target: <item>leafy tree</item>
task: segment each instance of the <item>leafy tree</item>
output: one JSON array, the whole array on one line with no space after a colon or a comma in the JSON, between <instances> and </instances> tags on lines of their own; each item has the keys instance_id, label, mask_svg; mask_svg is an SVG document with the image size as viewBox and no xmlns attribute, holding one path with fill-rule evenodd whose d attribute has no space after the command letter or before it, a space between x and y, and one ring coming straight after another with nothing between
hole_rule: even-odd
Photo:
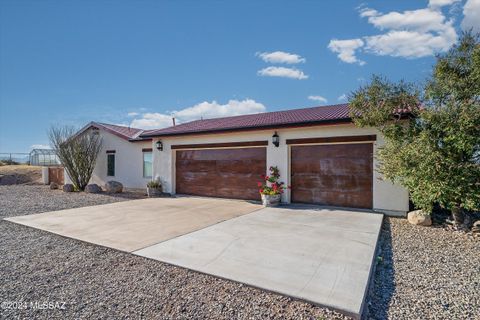
<instances>
[{"instance_id":1,"label":"leafy tree","mask_svg":"<svg viewBox=\"0 0 480 320\"><path fill-rule=\"evenodd\" d=\"M435 202L452 211L454 220L457 225L464 223L464 210L479 210L480 206L480 51L479 36L468 32L463 34L458 44L454 46L445 54L438 57L431 77L423 88L404 82L392 83L382 77L374 76L369 84L352 93L350 99L351 115L357 125L375 127L385 135L385 146L378 151L379 170L387 179L399 183L408 189L415 205L424 210L430 212Z\"/></svg>"},{"instance_id":2,"label":"leafy tree","mask_svg":"<svg viewBox=\"0 0 480 320\"><path fill-rule=\"evenodd\" d=\"M73 127L67 126L61 126L59 127L52 127L49 132L50 141L69 176L76 190L84 190L88 183L95 167L96 160L102 145L101 137L97 134L88 131L81 134L77 134L77 130Z\"/></svg>"}]
</instances>

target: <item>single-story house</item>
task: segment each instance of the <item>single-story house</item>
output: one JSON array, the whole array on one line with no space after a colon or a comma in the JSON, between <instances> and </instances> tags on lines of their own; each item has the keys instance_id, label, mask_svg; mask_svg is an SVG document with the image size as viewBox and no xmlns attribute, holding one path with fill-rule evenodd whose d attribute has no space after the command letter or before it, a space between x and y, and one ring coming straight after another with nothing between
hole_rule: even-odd
<instances>
[{"instance_id":1,"label":"single-story house","mask_svg":"<svg viewBox=\"0 0 480 320\"><path fill-rule=\"evenodd\" d=\"M281 196L284 203L309 203L333 206L370 209L390 214L405 214L409 205L408 192L402 187L381 179L381 174L376 171L377 161L373 154L384 142L382 136L376 129L355 127L350 117L347 104L334 105L192 121L157 130L144 130L93 122L85 127L81 131L95 130L103 137L103 149L98 158L91 182L102 185L109 180L119 181L129 188L143 188L150 179L161 179L164 192L172 193L254 200L259 200L258 185L262 174L268 174L269 166L277 166L280 171L280 180L292 187Z\"/></svg>"}]
</instances>

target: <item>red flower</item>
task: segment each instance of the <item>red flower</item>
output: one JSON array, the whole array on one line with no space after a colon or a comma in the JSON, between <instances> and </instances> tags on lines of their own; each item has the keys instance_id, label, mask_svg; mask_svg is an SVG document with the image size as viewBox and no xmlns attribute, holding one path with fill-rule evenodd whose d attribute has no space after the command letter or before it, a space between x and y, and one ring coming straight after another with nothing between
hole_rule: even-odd
<instances>
[{"instance_id":1,"label":"red flower","mask_svg":"<svg viewBox=\"0 0 480 320\"><path fill-rule=\"evenodd\" d=\"M261 187L263 185L261 184L263 183L259 182L257 183L258 187Z\"/></svg>"}]
</instances>

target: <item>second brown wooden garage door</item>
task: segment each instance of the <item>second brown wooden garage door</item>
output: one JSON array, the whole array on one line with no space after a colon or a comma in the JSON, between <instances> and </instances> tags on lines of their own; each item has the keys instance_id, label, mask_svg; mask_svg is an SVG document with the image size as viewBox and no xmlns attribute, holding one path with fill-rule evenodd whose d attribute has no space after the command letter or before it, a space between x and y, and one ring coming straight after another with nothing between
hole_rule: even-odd
<instances>
[{"instance_id":1,"label":"second brown wooden garage door","mask_svg":"<svg viewBox=\"0 0 480 320\"><path fill-rule=\"evenodd\" d=\"M210 149L196 150L180 150L176 151L176 192L183 194L254 200L260 200L257 184L261 180L260 176L266 173L266 148L262 147L255 148Z\"/></svg>"},{"instance_id":2,"label":"second brown wooden garage door","mask_svg":"<svg viewBox=\"0 0 480 320\"><path fill-rule=\"evenodd\" d=\"M370 142L365 144L346 144L326 145L292 146L291 152L292 192L292 202L313 203L326 205L359 208L372 208L373 166L373 146Z\"/></svg>"}]
</instances>

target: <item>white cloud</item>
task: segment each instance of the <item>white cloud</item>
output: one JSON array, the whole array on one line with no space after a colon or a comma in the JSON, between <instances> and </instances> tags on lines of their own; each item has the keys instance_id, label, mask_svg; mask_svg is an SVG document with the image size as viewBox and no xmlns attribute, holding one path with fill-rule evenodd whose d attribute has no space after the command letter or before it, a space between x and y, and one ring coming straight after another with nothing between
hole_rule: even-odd
<instances>
[{"instance_id":1,"label":"white cloud","mask_svg":"<svg viewBox=\"0 0 480 320\"><path fill-rule=\"evenodd\" d=\"M374 10L376 12L368 16L364 15L363 16L368 18L368 22L381 30L389 29L398 30L412 30L425 32L430 31L440 31L446 29L445 21L446 19L440 10L434 10L430 8L405 11L403 13L397 12L391 12L384 14L382 14ZM362 17L362 12L366 12L364 8L360 14ZM372 10L371 8L366 10Z\"/></svg>"},{"instance_id":2,"label":"white cloud","mask_svg":"<svg viewBox=\"0 0 480 320\"><path fill-rule=\"evenodd\" d=\"M130 117L138 116L140 114L137 112L129 112L127 115Z\"/></svg>"},{"instance_id":3,"label":"white cloud","mask_svg":"<svg viewBox=\"0 0 480 320\"><path fill-rule=\"evenodd\" d=\"M358 63L359 65L363 65L366 63L363 61L358 59L355 55L356 50L364 45L364 43L361 39L357 39L341 40L334 39L329 42L328 48L332 51L338 54L338 58L343 61L347 63Z\"/></svg>"},{"instance_id":4,"label":"white cloud","mask_svg":"<svg viewBox=\"0 0 480 320\"><path fill-rule=\"evenodd\" d=\"M338 40L334 39L330 41L329 47L333 52L338 53L338 57L343 61L349 63L355 63L359 61L355 53L360 50L378 55L386 55L395 57L416 58L434 55L439 52L446 52L457 40L457 34L453 25L454 19L447 19L441 9L442 6L451 5L460 0L431 0L428 7L416 10L408 10L401 12L393 11L385 14L371 8L360 8L360 16L366 18L368 22L378 29L385 32L381 34L346 40ZM480 0L468 0L471 1L480 1Z\"/></svg>"},{"instance_id":5,"label":"white cloud","mask_svg":"<svg viewBox=\"0 0 480 320\"><path fill-rule=\"evenodd\" d=\"M276 51L274 52L269 52L257 53L256 55L262 59L264 61L268 63L278 63L295 64L302 63L306 62L306 59L297 54L294 54L281 51Z\"/></svg>"},{"instance_id":6,"label":"white cloud","mask_svg":"<svg viewBox=\"0 0 480 320\"><path fill-rule=\"evenodd\" d=\"M175 111L170 114L160 113L148 113L142 114L142 117L132 121L131 126L139 128L147 129L162 128L172 126L172 115L175 116L177 124L180 123L195 120L210 118L233 116L246 114L261 113L267 111L264 105L252 99L246 99L241 101L237 100L230 100L225 104L220 104L216 101L208 102L203 102L190 107Z\"/></svg>"},{"instance_id":7,"label":"white cloud","mask_svg":"<svg viewBox=\"0 0 480 320\"><path fill-rule=\"evenodd\" d=\"M317 95L311 95L307 97L309 98L308 99L313 101L317 101L321 103L327 103L327 99L321 96Z\"/></svg>"},{"instance_id":8,"label":"white cloud","mask_svg":"<svg viewBox=\"0 0 480 320\"><path fill-rule=\"evenodd\" d=\"M337 100L342 102L347 101L347 95L345 94L340 95L337 99Z\"/></svg>"},{"instance_id":9,"label":"white cloud","mask_svg":"<svg viewBox=\"0 0 480 320\"><path fill-rule=\"evenodd\" d=\"M43 144L34 144L29 148L34 149L52 149L49 145Z\"/></svg>"},{"instance_id":10,"label":"white cloud","mask_svg":"<svg viewBox=\"0 0 480 320\"><path fill-rule=\"evenodd\" d=\"M434 55L437 52L442 52L447 50L457 41L457 35L453 27L451 31L441 35L435 35L431 33L424 33L412 31L391 31L385 34L376 36L366 37L366 43L365 50L378 55L387 55L395 57L416 58Z\"/></svg>"},{"instance_id":11,"label":"white cloud","mask_svg":"<svg viewBox=\"0 0 480 320\"><path fill-rule=\"evenodd\" d=\"M301 70L293 68L277 67L270 66L270 67L265 68L258 71L258 75L263 76L278 77L282 77L302 80L303 79L307 79L309 75L305 75Z\"/></svg>"},{"instance_id":12,"label":"white cloud","mask_svg":"<svg viewBox=\"0 0 480 320\"><path fill-rule=\"evenodd\" d=\"M480 32L480 0L467 0L463 9L464 18L461 24L461 25L464 30L468 30L472 28L474 32Z\"/></svg>"},{"instance_id":13,"label":"white cloud","mask_svg":"<svg viewBox=\"0 0 480 320\"><path fill-rule=\"evenodd\" d=\"M451 5L461 0L430 0L429 3L429 7L437 8L440 7L448 5Z\"/></svg>"},{"instance_id":14,"label":"white cloud","mask_svg":"<svg viewBox=\"0 0 480 320\"><path fill-rule=\"evenodd\" d=\"M172 116L164 114L158 113L146 113L141 115L143 116L138 119L133 119L130 126L135 128L148 129L163 128L173 125Z\"/></svg>"}]
</instances>

